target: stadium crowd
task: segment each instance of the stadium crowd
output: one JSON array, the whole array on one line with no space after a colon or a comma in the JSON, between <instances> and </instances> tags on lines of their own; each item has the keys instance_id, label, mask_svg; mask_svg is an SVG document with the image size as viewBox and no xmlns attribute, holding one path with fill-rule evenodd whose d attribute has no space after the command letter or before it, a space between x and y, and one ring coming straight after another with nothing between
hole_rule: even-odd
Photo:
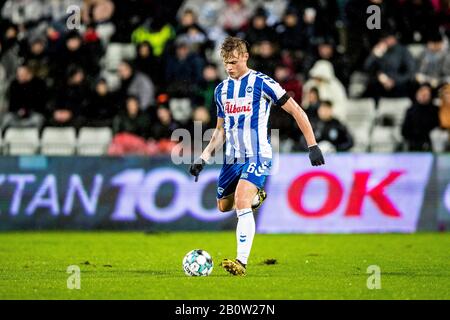
<instances>
[{"instance_id":1,"label":"stadium crowd","mask_svg":"<svg viewBox=\"0 0 450 320\"><path fill-rule=\"evenodd\" d=\"M402 138L395 150L434 151L429 134L436 130L448 141L450 128L450 0L331 0L325 1L297 0L197 0L175 1L147 0L9 0L0 2L0 123L2 134L10 127L110 127L115 135L108 152L113 155L129 153L153 154L170 152L174 144L169 138L175 129L184 128L193 132L193 121L201 121L204 130L215 126L216 109L213 99L214 88L226 76L218 51L221 41L228 35L243 37L249 43L251 52L250 66L277 80L305 110L311 120L318 141L329 144L330 150L351 151L358 138L347 121L349 99L372 98L376 107L382 98L410 98L411 102L404 114L400 128ZM282 151L302 151L305 146L297 127L288 114L273 107L270 127L280 129L280 146ZM379 30L367 27L369 5L376 5L381 9ZM77 9L81 8L78 26ZM374 119L385 123L390 119Z\"/></svg>"}]
</instances>

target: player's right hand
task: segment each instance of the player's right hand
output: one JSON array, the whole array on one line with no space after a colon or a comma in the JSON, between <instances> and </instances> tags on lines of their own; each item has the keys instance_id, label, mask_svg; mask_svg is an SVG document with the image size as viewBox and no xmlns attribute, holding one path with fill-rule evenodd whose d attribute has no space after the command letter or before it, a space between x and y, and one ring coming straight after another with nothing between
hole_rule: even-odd
<instances>
[{"instance_id":1,"label":"player's right hand","mask_svg":"<svg viewBox=\"0 0 450 320\"><path fill-rule=\"evenodd\" d=\"M200 157L201 158L196 159L193 164L191 164L189 171L191 175L195 176L195 182L199 181L198 180L198 177L204 166L206 162Z\"/></svg>"},{"instance_id":2,"label":"player's right hand","mask_svg":"<svg viewBox=\"0 0 450 320\"><path fill-rule=\"evenodd\" d=\"M315 166L319 166L325 164L325 161L322 153L318 145L314 145L309 147L309 157L312 165Z\"/></svg>"}]
</instances>

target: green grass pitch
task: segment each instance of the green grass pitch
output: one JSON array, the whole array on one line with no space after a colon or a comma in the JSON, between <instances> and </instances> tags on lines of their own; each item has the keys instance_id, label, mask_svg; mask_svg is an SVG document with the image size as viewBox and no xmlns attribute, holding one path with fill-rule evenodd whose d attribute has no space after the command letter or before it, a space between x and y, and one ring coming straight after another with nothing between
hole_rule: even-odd
<instances>
[{"instance_id":1,"label":"green grass pitch","mask_svg":"<svg viewBox=\"0 0 450 320\"><path fill-rule=\"evenodd\" d=\"M184 232L147 234L140 232L20 232L0 234L0 299L284 299L450 299L450 233L442 233L350 235L276 235L256 234L247 277L235 277L228 275L220 266L220 261L227 257L235 258L235 232ZM214 258L214 270L209 277L186 277L182 271L181 262L185 253L196 248L206 249ZM375 264L381 268L381 289L369 290L367 286L367 267ZM81 289L67 289L68 265L78 265L81 270ZM277 259L277 264L267 265L262 262L270 258Z\"/></svg>"}]
</instances>

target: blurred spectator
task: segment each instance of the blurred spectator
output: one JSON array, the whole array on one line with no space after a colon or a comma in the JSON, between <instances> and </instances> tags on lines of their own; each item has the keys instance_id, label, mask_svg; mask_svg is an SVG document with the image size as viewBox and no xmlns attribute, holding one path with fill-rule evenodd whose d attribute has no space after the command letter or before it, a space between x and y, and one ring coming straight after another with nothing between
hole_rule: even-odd
<instances>
[{"instance_id":1,"label":"blurred spectator","mask_svg":"<svg viewBox=\"0 0 450 320\"><path fill-rule=\"evenodd\" d=\"M420 86L415 95L415 100L412 105L407 111L405 117L402 127L402 135L405 140L406 147L408 151L431 151L432 147L430 137L430 132L435 128L439 126L439 110L432 102L432 88L428 85L425 84Z\"/></svg>"},{"instance_id":2,"label":"blurred spectator","mask_svg":"<svg viewBox=\"0 0 450 320\"><path fill-rule=\"evenodd\" d=\"M316 12L316 18L318 30L318 34L323 36L332 32L336 29L336 22L339 15L339 11L338 2L343 3L340 5L344 5L346 1L329 0L325 1L307 0L303 0L301 1L291 1L291 6L300 12L305 12L306 9L311 8Z\"/></svg>"},{"instance_id":3,"label":"blurred spectator","mask_svg":"<svg viewBox=\"0 0 450 320\"><path fill-rule=\"evenodd\" d=\"M85 7L84 14L84 22L88 27L88 29L91 28L90 33L96 35L101 41L105 46L109 43L111 38L116 31L116 27L112 21L112 19L115 9L115 4L110 0L100 0L98 1L85 1L84 4L88 7Z\"/></svg>"},{"instance_id":4,"label":"blurred spectator","mask_svg":"<svg viewBox=\"0 0 450 320\"><path fill-rule=\"evenodd\" d=\"M331 36L325 36L317 38L317 47L314 53L306 57L304 63L304 67L307 74L317 60L326 60L331 62L335 71L336 77L342 82L344 86L348 87L350 75L349 64L345 56L336 52L336 44L334 40Z\"/></svg>"},{"instance_id":5,"label":"blurred spectator","mask_svg":"<svg viewBox=\"0 0 450 320\"><path fill-rule=\"evenodd\" d=\"M342 121L344 121L346 117L346 109L347 97L345 89L341 82L335 77L333 66L329 61L323 60L318 60L309 73L310 79L304 84L303 91L303 97L307 98L307 93L313 87L317 88L321 99L331 101L333 105L333 116Z\"/></svg>"},{"instance_id":6,"label":"blurred spectator","mask_svg":"<svg viewBox=\"0 0 450 320\"><path fill-rule=\"evenodd\" d=\"M450 38L450 0L440 0L439 3L440 4L438 13L437 18L439 22L440 26L445 34L446 34L447 38Z\"/></svg>"},{"instance_id":7,"label":"blurred spectator","mask_svg":"<svg viewBox=\"0 0 450 320\"><path fill-rule=\"evenodd\" d=\"M73 126L78 128L83 125L84 119L83 114L88 104L89 87L86 81L86 76L84 70L79 67L71 66L67 72L67 81L60 87L57 90L51 111L51 116L46 125L49 126Z\"/></svg>"},{"instance_id":8,"label":"blurred spectator","mask_svg":"<svg viewBox=\"0 0 450 320\"><path fill-rule=\"evenodd\" d=\"M438 33L438 21L435 16L435 12L430 0L405 0L403 1L398 1L398 8L397 12L399 16L397 19L398 23L398 28L401 35L402 42L406 44L413 43L425 43L427 35L432 31Z\"/></svg>"},{"instance_id":9,"label":"blurred spectator","mask_svg":"<svg viewBox=\"0 0 450 320\"><path fill-rule=\"evenodd\" d=\"M315 136L318 143L325 152L344 151L350 150L353 146L353 138L345 126L338 120L333 117L332 102L327 100L322 101L318 110L318 114L319 118L313 127ZM307 145L302 136L304 146Z\"/></svg>"},{"instance_id":10,"label":"blurred spectator","mask_svg":"<svg viewBox=\"0 0 450 320\"><path fill-rule=\"evenodd\" d=\"M117 115L118 109L117 103L115 97L109 90L107 82L103 79L99 79L96 83L93 92L91 92L88 100L88 104L83 113L86 119L86 125L88 126L101 127L106 126L111 127L113 118Z\"/></svg>"},{"instance_id":11,"label":"blurred spectator","mask_svg":"<svg viewBox=\"0 0 450 320\"><path fill-rule=\"evenodd\" d=\"M161 57L156 57L153 53L152 48L148 42L144 42L137 45L137 56L135 62L135 67L136 71L142 72L150 78L154 83L157 88L163 87L165 83L164 74L164 67L163 62Z\"/></svg>"},{"instance_id":12,"label":"blurred spectator","mask_svg":"<svg viewBox=\"0 0 450 320\"><path fill-rule=\"evenodd\" d=\"M450 52L442 37L438 32L437 34L430 35L427 41L427 47L418 60L418 66L415 79L419 84L428 83L435 89L445 83L450 82Z\"/></svg>"},{"instance_id":13,"label":"blurred spectator","mask_svg":"<svg viewBox=\"0 0 450 320\"><path fill-rule=\"evenodd\" d=\"M44 121L44 116L46 105L46 95L47 89L44 81L34 76L29 67L25 66L22 66L17 69L16 78L11 84L9 88L9 107L8 112L3 118L1 128L4 130L9 127L41 127Z\"/></svg>"},{"instance_id":14,"label":"blurred spectator","mask_svg":"<svg viewBox=\"0 0 450 320\"><path fill-rule=\"evenodd\" d=\"M179 124L173 119L170 109L167 104L162 104L157 107L157 111L156 115L157 117L156 121L152 123L150 135L153 139L157 140L166 139L170 140L173 131L179 128Z\"/></svg>"},{"instance_id":15,"label":"blurred spectator","mask_svg":"<svg viewBox=\"0 0 450 320\"><path fill-rule=\"evenodd\" d=\"M311 87L306 93L306 95L303 100L302 107L305 111L311 123L313 124L318 121L318 110L320 106L320 98L318 89L315 87Z\"/></svg>"},{"instance_id":16,"label":"blurred spectator","mask_svg":"<svg viewBox=\"0 0 450 320\"><path fill-rule=\"evenodd\" d=\"M166 48L167 43L175 36L175 32L173 28L170 24L162 22L158 19L148 19L132 33L132 42L138 44L143 42L147 42L151 45L153 53L157 57L161 56L164 52Z\"/></svg>"},{"instance_id":17,"label":"blurred spectator","mask_svg":"<svg viewBox=\"0 0 450 320\"><path fill-rule=\"evenodd\" d=\"M245 39L252 47L258 51L258 47L253 45L255 45L264 41L269 41L275 43L277 40L277 36L275 30L267 25L267 14L265 10L261 7L256 9L256 11L251 20L251 24L249 28L246 33Z\"/></svg>"},{"instance_id":18,"label":"blurred spectator","mask_svg":"<svg viewBox=\"0 0 450 320\"><path fill-rule=\"evenodd\" d=\"M377 99L380 97L405 97L409 94L408 86L414 77L415 67L414 59L409 52L406 47L398 43L397 37L393 31L388 31L374 47L371 53L365 62L364 68L369 74L370 79L366 91L365 96L373 97Z\"/></svg>"},{"instance_id":19,"label":"blurred spectator","mask_svg":"<svg viewBox=\"0 0 450 320\"><path fill-rule=\"evenodd\" d=\"M303 39L301 34L302 30L300 26L299 21L298 11L292 8L289 8L284 15L282 21L276 28L278 35L280 47L286 50L297 50L302 49L302 43Z\"/></svg>"},{"instance_id":20,"label":"blurred spectator","mask_svg":"<svg viewBox=\"0 0 450 320\"><path fill-rule=\"evenodd\" d=\"M122 61L119 66L118 71L119 76L121 81L121 86L119 90L119 98L121 103L125 101L126 97L130 95L135 96L139 99L139 103L141 110L147 110L151 106L155 106L155 90L154 85L151 79L146 75L140 72L135 70L131 62L126 61Z\"/></svg>"},{"instance_id":21,"label":"blurred spectator","mask_svg":"<svg viewBox=\"0 0 450 320\"><path fill-rule=\"evenodd\" d=\"M25 57L25 62L30 68L33 74L37 77L43 80L46 80L49 74L49 59L48 54L46 48L46 40L41 37L31 40L28 50Z\"/></svg>"},{"instance_id":22,"label":"blurred spectator","mask_svg":"<svg viewBox=\"0 0 450 320\"><path fill-rule=\"evenodd\" d=\"M99 71L99 66L98 59L101 53L91 49L92 47L83 43L82 36L75 30L68 33L65 38L65 43L63 47L53 53L53 55L50 60L51 62L51 72L56 81L59 82L64 78L65 74L69 67L74 66L80 67L85 71L87 75L94 77ZM97 46L96 49L100 50Z\"/></svg>"},{"instance_id":23,"label":"blurred spectator","mask_svg":"<svg viewBox=\"0 0 450 320\"><path fill-rule=\"evenodd\" d=\"M44 1L38 0L8 0L4 2L3 9L0 5L2 19L6 19L12 22L17 25L24 25L33 23L37 23L46 17L47 13L46 9L47 5Z\"/></svg>"},{"instance_id":24,"label":"blurred spectator","mask_svg":"<svg viewBox=\"0 0 450 320\"><path fill-rule=\"evenodd\" d=\"M108 150L108 154L118 156L129 154L152 155L159 152L158 142L152 140L148 141L146 140L153 135L152 131L160 125L155 121L151 121L149 116L141 110L137 97L129 96L126 101L125 109L114 118L113 125L113 130L114 134L113 140Z\"/></svg>"},{"instance_id":25,"label":"blurred spectator","mask_svg":"<svg viewBox=\"0 0 450 320\"><path fill-rule=\"evenodd\" d=\"M129 96L126 100L124 110L121 110L118 115L114 118L113 123L113 130L114 134L126 133L147 139L150 135L150 130L152 126L149 116L144 112L140 106L138 97L134 96Z\"/></svg>"},{"instance_id":26,"label":"blurred spectator","mask_svg":"<svg viewBox=\"0 0 450 320\"><path fill-rule=\"evenodd\" d=\"M4 30L0 36L0 63L3 67L5 72L5 77L8 83L13 80L16 75L16 70L21 63L19 57L20 47L18 39L18 30L17 26L12 24L0 21L1 26L0 31Z\"/></svg>"},{"instance_id":27,"label":"blurred spectator","mask_svg":"<svg viewBox=\"0 0 450 320\"><path fill-rule=\"evenodd\" d=\"M179 123L174 120L172 116L171 112L167 104L160 104L157 108L156 116L157 118L155 122L151 126L150 138L148 142L148 149L150 154L170 154L173 149L177 147L177 141L172 141L171 138L174 131L180 127Z\"/></svg>"},{"instance_id":28,"label":"blurred spectator","mask_svg":"<svg viewBox=\"0 0 450 320\"><path fill-rule=\"evenodd\" d=\"M166 73L167 92L174 97L192 97L202 78L202 70L204 63L203 59L195 53L191 52L189 45L187 43L185 38L181 37L176 39L175 46L175 54L169 55L167 59L166 69Z\"/></svg>"},{"instance_id":29,"label":"blurred spectator","mask_svg":"<svg viewBox=\"0 0 450 320\"><path fill-rule=\"evenodd\" d=\"M276 30L279 41L281 52L282 59L284 63L288 65L294 71L300 71L301 67L301 63L304 55L302 51L303 47L303 43L302 30L299 23L299 18L297 10L290 8L284 14L282 22L277 25L275 30Z\"/></svg>"},{"instance_id":30,"label":"blurred spectator","mask_svg":"<svg viewBox=\"0 0 450 320\"><path fill-rule=\"evenodd\" d=\"M441 104L439 112L440 126L450 132L450 84L446 84L441 88L440 93Z\"/></svg>"},{"instance_id":31,"label":"blurred spectator","mask_svg":"<svg viewBox=\"0 0 450 320\"><path fill-rule=\"evenodd\" d=\"M302 33L302 47L304 51L308 54L312 54L317 41L317 38L321 35L319 26L320 26L319 20L317 18L317 10L312 7L306 7L303 12L301 23L300 22Z\"/></svg>"},{"instance_id":32,"label":"blurred spectator","mask_svg":"<svg viewBox=\"0 0 450 320\"><path fill-rule=\"evenodd\" d=\"M275 68L274 73L274 80L280 84L282 88L286 90L289 95L300 105L302 101L302 85L299 80L295 78L295 74L286 66L282 64L278 64Z\"/></svg>"},{"instance_id":33,"label":"blurred spectator","mask_svg":"<svg viewBox=\"0 0 450 320\"><path fill-rule=\"evenodd\" d=\"M216 87L221 81L219 78L217 67L215 64L207 64L203 69L203 77L200 83L199 88L199 93L197 99L197 104L202 105L207 109L210 115L213 120L216 116L216 111L217 113L216 106L214 100L214 92Z\"/></svg>"},{"instance_id":34,"label":"blurred spectator","mask_svg":"<svg viewBox=\"0 0 450 320\"><path fill-rule=\"evenodd\" d=\"M273 43L269 41L265 40L256 44L257 49L250 58L249 64L252 68L269 76L270 77L274 77L275 68L281 61L281 60Z\"/></svg>"},{"instance_id":35,"label":"blurred spectator","mask_svg":"<svg viewBox=\"0 0 450 320\"><path fill-rule=\"evenodd\" d=\"M348 0L345 6L346 27L348 40L347 49L350 66L350 71L359 70L363 68L364 61L369 54L372 47L379 41L380 33L384 30L395 28L396 15L395 5L396 1L380 0ZM367 28L367 22L368 16L366 12L368 7L375 4L380 10L380 17L379 15L381 29L371 29Z\"/></svg>"},{"instance_id":36,"label":"blurred spectator","mask_svg":"<svg viewBox=\"0 0 450 320\"><path fill-rule=\"evenodd\" d=\"M182 15L180 21L180 25L176 32L177 37L184 37L193 52L195 52L203 56L207 45L209 41L207 35L205 31L197 22L197 18L195 14L192 10L188 9Z\"/></svg>"},{"instance_id":37,"label":"blurred spectator","mask_svg":"<svg viewBox=\"0 0 450 320\"><path fill-rule=\"evenodd\" d=\"M225 0L226 6L220 13L218 22L221 27L230 35L234 35L248 27L248 25L251 15L250 11L242 0Z\"/></svg>"}]
</instances>

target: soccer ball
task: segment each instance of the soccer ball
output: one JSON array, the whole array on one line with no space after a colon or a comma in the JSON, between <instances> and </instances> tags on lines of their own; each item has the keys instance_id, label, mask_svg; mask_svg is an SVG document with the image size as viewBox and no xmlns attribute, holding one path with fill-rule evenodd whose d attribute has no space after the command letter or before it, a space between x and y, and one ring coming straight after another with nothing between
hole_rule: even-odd
<instances>
[{"instance_id":1,"label":"soccer ball","mask_svg":"<svg viewBox=\"0 0 450 320\"><path fill-rule=\"evenodd\" d=\"M213 262L211 257L209 253L204 250L199 249L195 249L187 253L183 259L182 265L184 271L187 276L208 276L212 272L213 268Z\"/></svg>"}]
</instances>

